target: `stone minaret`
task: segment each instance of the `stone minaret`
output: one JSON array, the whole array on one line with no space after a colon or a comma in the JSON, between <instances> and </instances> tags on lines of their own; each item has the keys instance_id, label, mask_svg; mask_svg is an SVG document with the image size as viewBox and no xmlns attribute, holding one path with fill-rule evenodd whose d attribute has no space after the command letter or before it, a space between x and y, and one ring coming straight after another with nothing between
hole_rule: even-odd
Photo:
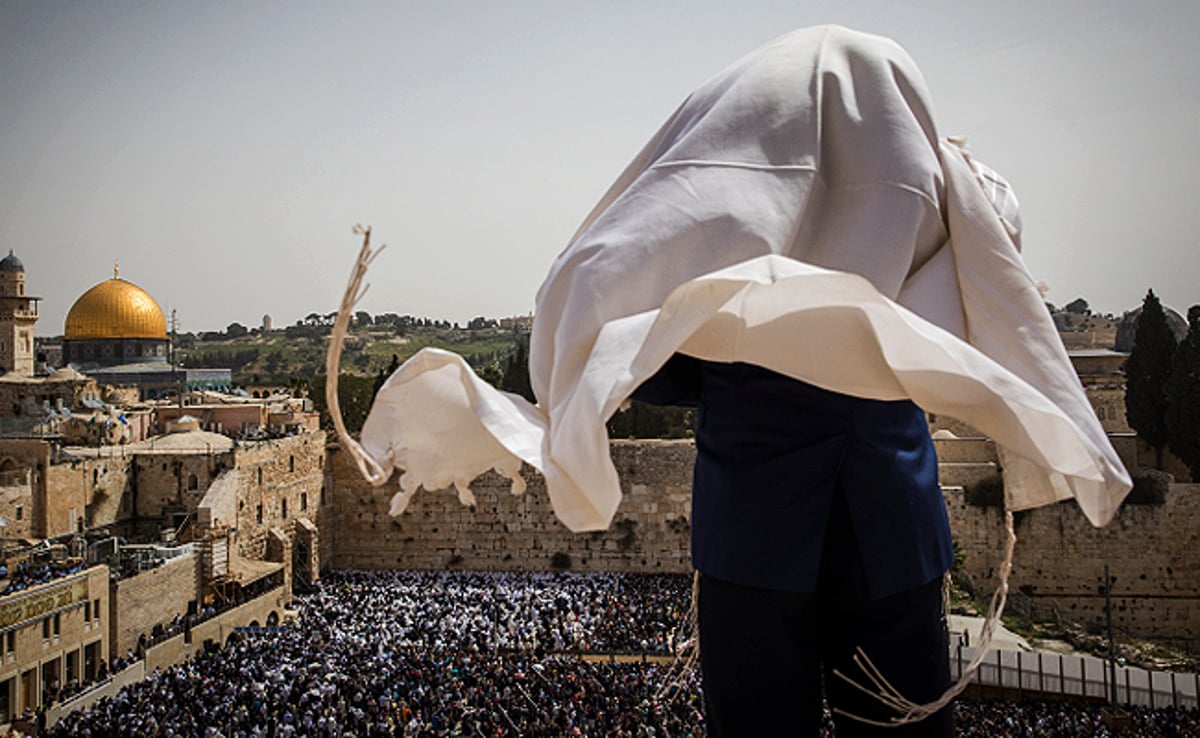
<instances>
[{"instance_id":1,"label":"stone minaret","mask_svg":"<svg viewBox=\"0 0 1200 738\"><path fill-rule=\"evenodd\" d=\"M9 255L0 260L0 371L27 376L33 376L35 363L34 342L34 328L38 315L37 307L40 298L25 295L25 277L23 263L10 251Z\"/></svg>"}]
</instances>

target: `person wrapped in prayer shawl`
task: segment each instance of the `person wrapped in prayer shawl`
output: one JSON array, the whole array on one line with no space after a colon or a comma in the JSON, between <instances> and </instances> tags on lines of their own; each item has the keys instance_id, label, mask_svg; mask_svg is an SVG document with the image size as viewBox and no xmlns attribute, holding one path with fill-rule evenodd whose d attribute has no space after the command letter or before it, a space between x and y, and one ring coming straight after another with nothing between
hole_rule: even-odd
<instances>
[{"instance_id":1,"label":"person wrapped in prayer shawl","mask_svg":"<svg viewBox=\"0 0 1200 738\"><path fill-rule=\"evenodd\" d=\"M926 85L912 59L891 40L832 26L794 30L741 59L691 94L621 175L553 264L537 298L529 365L537 405L489 387L453 353L426 348L400 367L380 389L359 443L341 434L366 477L382 485L394 468L403 470L391 510L398 515L418 488L454 487L469 504L471 479L490 468L508 476L519 493L522 462L541 470L557 517L576 532L607 528L622 497L604 423L629 398L698 406L691 556L699 573L699 638L709 730L712 735L817 735L823 694L837 713L839 736L862 735L888 724L892 734L947 735L952 731L946 633L939 585L952 560L952 545L924 410L964 420L996 440L1004 472L1011 562L1011 512L1074 497L1093 525L1106 525L1129 488L1129 477L1099 426L1020 255L1016 201L1003 179L971 158L960 141L938 138ZM339 319L345 323L371 256L368 235ZM1007 562L994 614L1003 607Z\"/></svg>"}]
</instances>

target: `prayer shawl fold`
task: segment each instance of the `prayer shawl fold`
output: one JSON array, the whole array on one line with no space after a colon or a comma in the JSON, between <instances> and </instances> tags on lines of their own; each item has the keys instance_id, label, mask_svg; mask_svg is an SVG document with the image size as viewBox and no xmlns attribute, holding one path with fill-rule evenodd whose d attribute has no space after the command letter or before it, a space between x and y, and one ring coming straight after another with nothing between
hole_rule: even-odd
<instances>
[{"instance_id":1,"label":"prayer shawl fold","mask_svg":"<svg viewBox=\"0 0 1200 738\"><path fill-rule=\"evenodd\" d=\"M834 26L792 31L735 63L690 96L621 175L553 265L537 296L529 366L537 405L487 385L456 354L424 349L399 368L380 389L362 432L362 448L385 471L403 469L391 512L400 513L418 488L456 487L463 502L471 503L470 480L492 468L511 478L518 493L522 461L542 471L556 516L573 531L607 528L622 497L604 422L677 351L712 361L747 361L836 392L876 399L910 398L925 410L962 419L995 440L1001 453L1009 510L1026 509L1074 497L1094 526L1108 523L1131 483L1093 412L1017 248L1015 205L1002 180L972 159L960 142L937 138L924 81L909 56L892 42Z\"/></svg>"}]
</instances>

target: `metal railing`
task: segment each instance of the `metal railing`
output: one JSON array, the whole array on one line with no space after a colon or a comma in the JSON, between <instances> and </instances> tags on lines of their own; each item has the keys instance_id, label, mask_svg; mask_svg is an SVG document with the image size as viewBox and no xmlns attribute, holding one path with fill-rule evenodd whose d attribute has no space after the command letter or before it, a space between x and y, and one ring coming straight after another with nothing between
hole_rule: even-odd
<instances>
[{"instance_id":1,"label":"metal railing","mask_svg":"<svg viewBox=\"0 0 1200 738\"><path fill-rule=\"evenodd\" d=\"M1105 660L1089 656L997 650L988 652L970 685L986 688L1001 699L1065 698L1107 702L1110 698L1110 664ZM1131 666L1115 666L1117 703L1128 706L1191 708L1200 707L1200 674L1149 670ZM951 676L957 679L976 654L974 647L951 646Z\"/></svg>"}]
</instances>

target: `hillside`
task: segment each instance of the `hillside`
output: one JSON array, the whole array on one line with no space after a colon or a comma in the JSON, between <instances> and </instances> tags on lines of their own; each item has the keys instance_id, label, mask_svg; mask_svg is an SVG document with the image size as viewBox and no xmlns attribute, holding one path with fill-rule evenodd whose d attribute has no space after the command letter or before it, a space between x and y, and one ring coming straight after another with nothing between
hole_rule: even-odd
<instances>
[{"instance_id":1,"label":"hillside","mask_svg":"<svg viewBox=\"0 0 1200 738\"><path fill-rule=\"evenodd\" d=\"M446 321L389 314L374 316L360 311L346 339L341 364L343 374L372 378L427 346L446 348L462 355L480 375L492 382L502 376L519 345L527 345L528 319L519 322L518 327L501 327L497 320L477 317L464 328ZM184 366L231 368L237 386L287 385L299 378L310 378L324 373L325 356L333 315L320 316L314 313L293 326L267 331L232 324L225 331L178 335L176 342L176 360ZM1120 317L1092 314L1085 301L1079 300L1061 309L1048 306L1066 348L1113 348Z\"/></svg>"},{"instance_id":2,"label":"hillside","mask_svg":"<svg viewBox=\"0 0 1200 738\"><path fill-rule=\"evenodd\" d=\"M290 327L265 333L257 330L235 337L222 333L209 333L198 336L180 336L176 348L177 361L186 367L219 367L232 369L234 384L240 387L289 385L299 378L311 378L324 373L329 330L328 325ZM402 362L422 348L430 346L450 349L463 356L481 376L503 371L509 357L516 353L521 334L492 325L464 329L432 323L399 330L390 326L353 328L345 341L341 363L342 373L363 377L376 377L395 361Z\"/></svg>"}]
</instances>

